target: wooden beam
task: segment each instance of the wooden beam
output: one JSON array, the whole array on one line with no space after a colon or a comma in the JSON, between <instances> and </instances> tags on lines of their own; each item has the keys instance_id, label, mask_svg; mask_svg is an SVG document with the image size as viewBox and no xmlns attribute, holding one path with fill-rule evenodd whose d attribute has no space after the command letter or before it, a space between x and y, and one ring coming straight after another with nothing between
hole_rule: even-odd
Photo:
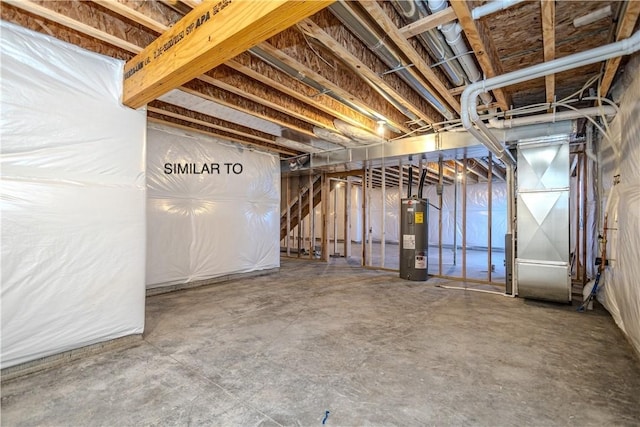
<instances>
[{"instance_id":1,"label":"wooden beam","mask_svg":"<svg viewBox=\"0 0 640 427\"><path fill-rule=\"evenodd\" d=\"M204 90L205 85L201 83L195 86L203 91L198 93L192 88L187 91L220 103L227 106L266 120L272 121L278 125L302 132L311 136L311 125L302 125L301 121L295 120L301 116L294 114L292 120L287 116L288 112L281 114L282 109L277 113L270 108L252 108L251 104L244 99L225 91L212 89ZM21 9L86 35L133 53L143 51L140 46L99 30L91 26L67 17L55 11L28 1L18 1L17 5ZM142 26L153 29L169 28L151 19L144 19L133 9L118 2L108 2L106 8L124 17L129 17ZM321 122L314 122L319 125L332 126L331 120L327 117ZM253 98L255 102L269 107L270 105L267 101L263 102ZM234 133L232 123L224 122L231 127L225 130ZM314 123L313 117L306 122ZM183 121L189 121L188 118L182 117ZM96 0L96 3L103 3L99 0ZM164 115L172 115L165 112ZM264 141L268 146L268 141ZM276 95L272 94L271 98ZM203 78L207 78L206 74Z\"/></svg>"},{"instance_id":2,"label":"wooden beam","mask_svg":"<svg viewBox=\"0 0 640 427\"><path fill-rule=\"evenodd\" d=\"M420 56L416 50L411 46L406 37L401 34L397 27L377 2L366 0L360 0L361 5L384 31L386 34L407 57L418 71L426 78L428 84L423 84L443 105L448 104L455 112L460 113L460 104L449 92L449 90L424 60ZM422 81L421 77L414 74L418 81ZM414 72L411 68L407 71Z\"/></svg>"},{"instance_id":3,"label":"wooden beam","mask_svg":"<svg viewBox=\"0 0 640 427\"><path fill-rule=\"evenodd\" d=\"M278 70L248 53L244 52L237 56L233 60L227 61L225 65L253 79L258 81L272 89L276 89L305 104L313 107L353 125L366 128L375 133L377 122L349 108L328 96L318 94L316 90ZM126 5L117 1L99 0L92 0L108 9L145 27L161 33L169 29L169 27ZM272 96L278 96L274 92Z\"/></svg>"},{"instance_id":4,"label":"wooden beam","mask_svg":"<svg viewBox=\"0 0 640 427\"><path fill-rule=\"evenodd\" d=\"M546 62L552 61L555 57L555 0L541 0L541 13L544 60ZM546 98L546 102L549 103L553 102L555 97L555 74L545 76Z\"/></svg>"},{"instance_id":5,"label":"wooden beam","mask_svg":"<svg viewBox=\"0 0 640 427\"><path fill-rule=\"evenodd\" d=\"M628 38L632 33L636 25L636 23L640 14L640 1L636 0L627 0L625 4L626 7L617 27L616 37L616 41L619 41ZM599 93L604 98L608 93L622 58L620 56L606 61L604 68L604 72L599 89Z\"/></svg>"},{"instance_id":6,"label":"wooden beam","mask_svg":"<svg viewBox=\"0 0 640 427\"><path fill-rule=\"evenodd\" d=\"M316 96L317 91L265 63L246 52L198 78L223 89L303 120L322 127L333 128L332 118L337 117L346 122L356 126L365 127L375 133L377 123L371 119L350 109L325 95ZM102 0L92 0L106 8L147 28L160 32L167 31L169 27L119 2ZM307 118L305 114L317 109L328 115L322 118ZM274 79L287 81L285 86ZM272 89L278 89L286 95L279 94ZM303 104L291 102L292 97ZM230 72L230 68L241 73L241 74ZM305 93L300 93L292 89L293 87Z\"/></svg>"},{"instance_id":7,"label":"wooden beam","mask_svg":"<svg viewBox=\"0 0 640 427\"><path fill-rule=\"evenodd\" d=\"M374 120L350 108L327 95L320 93L313 88L247 53L243 53L228 61L225 65L272 88L288 95L305 104L310 105L324 112L355 126L363 127L372 132L376 132L377 124Z\"/></svg>"},{"instance_id":8,"label":"wooden beam","mask_svg":"<svg viewBox=\"0 0 640 427\"><path fill-rule=\"evenodd\" d=\"M186 92L217 103L275 123L279 125L302 133L314 137L313 126L306 122L290 116L286 114L268 107L251 101L236 94L211 85L200 80L193 80L179 87Z\"/></svg>"},{"instance_id":9,"label":"wooden beam","mask_svg":"<svg viewBox=\"0 0 640 427\"><path fill-rule=\"evenodd\" d=\"M422 99L403 82L401 84L392 86L373 69L371 64L363 63L364 49L353 48L344 45L345 41L344 38L340 41L336 40L317 24L309 19L305 19L298 25L305 33L318 40L354 69L358 70L361 76L373 83L395 99L403 107L410 111L417 117L430 124L436 121L425 113L428 109L434 110L432 107L426 108L426 101L422 103ZM388 73L387 77L392 80L398 77Z\"/></svg>"},{"instance_id":10,"label":"wooden beam","mask_svg":"<svg viewBox=\"0 0 640 427\"><path fill-rule=\"evenodd\" d=\"M400 33L406 38L410 38L427 31L454 20L456 20L456 16L453 8L449 7L441 11L427 16L403 27L399 29Z\"/></svg>"},{"instance_id":11,"label":"wooden beam","mask_svg":"<svg viewBox=\"0 0 640 427\"><path fill-rule=\"evenodd\" d=\"M148 112L147 122L166 124L183 130L204 134L229 141L232 141L243 145L247 145L253 148L260 148L269 151L274 151L287 156L295 156L303 153L281 147L277 149L266 147L262 144L257 143L249 138L218 130L214 130L205 126L195 124L188 121L161 114L154 112Z\"/></svg>"},{"instance_id":12,"label":"wooden beam","mask_svg":"<svg viewBox=\"0 0 640 427\"><path fill-rule=\"evenodd\" d=\"M170 27L159 22L136 10L131 8L120 2L111 0L91 0L95 3L115 13L154 31L161 34L168 30Z\"/></svg>"},{"instance_id":13,"label":"wooden beam","mask_svg":"<svg viewBox=\"0 0 640 427\"><path fill-rule=\"evenodd\" d=\"M224 131L238 135L251 138L267 144L275 144L276 136L267 133L230 122L205 114L163 101L155 100L148 104L147 111L151 111L156 113L186 121L220 131Z\"/></svg>"},{"instance_id":14,"label":"wooden beam","mask_svg":"<svg viewBox=\"0 0 640 427\"><path fill-rule=\"evenodd\" d=\"M124 79L123 103L133 108L137 108L224 62L247 49L320 10L332 3L330 0L302 1L277 0L254 2L234 0L222 0L218 2L203 2L132 59L124 65Z\"/></svg>"},{"instance_id":15,"label":"wooden beam","mask_svg":"<svg viewBox=\"0 0 640 427\"><path fill-rule=\"evenodd\" d=\"M53 10L27 0L3 0L3 3L6 3L30 13L41 17L99 40L133 53L141 52L142 48L134 44L97 29L91 26L63 15Z\"/></svg>"},{"instance_id":16,"label":"wooden beam","mask_svg":"<svg viewBox=\"0 0 640 427\"><path fill-rule=\"evenodd\" d=\"M215 86L243 97L257 103L268 107L309 123L313 125L334 130L333 117L316 109L310 105L301 103L284 93L279 93L258 81L252 79L224 65L221 65L199 77L199 79Z\"/></svg>"},{"instance_id":17,"label":"wooden beam","mask_svg":"<svg viewBox=\"0 0 640 427\"><path fill-rule=\"evenodd\" d=\"M452 0L451 5L468 40L479 64L486 77L488 78L503 74L501 63L494 45L485 26L481 20L475 21L472 16L468 3L464 0ZM505 111L509 109L511 103L509 97L503 89L495 89L493 93L502 110Z\"/></svg>"},{"instance_id":18,"label":"wooden beam","mask_svg":"<svg viewBox=\"0 0 640 427\"><path fill-rule=\"evenodd\" d=\"M411 131L405 124L408 119L401 113L389 105L379 94L375 92L360 79L357 79L353 73L345 68L334 69L321 61L316 61L317 55L305 44L304 40L294 43L290 43L291 30L286 30L283 34L276 36L268 43L264 42L259 45L262 50L317 82L335 94L359 107L364 111L374 114L380 114L386 117L392 125L406 133ZM277 46L270 44L277 42ZM313 59L314 63L309 63Z\"/></svg>"}]
</instances>

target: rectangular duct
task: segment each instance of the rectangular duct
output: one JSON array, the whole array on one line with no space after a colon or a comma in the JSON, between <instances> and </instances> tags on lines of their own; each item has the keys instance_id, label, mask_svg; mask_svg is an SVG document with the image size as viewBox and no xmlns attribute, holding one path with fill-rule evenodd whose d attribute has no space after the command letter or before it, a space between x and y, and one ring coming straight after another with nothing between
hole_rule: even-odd
<instances>
[{"instance_id":1,"label":"rectangular duct","mask_svg":"<svg viewBox=\"0 0 640 427\"><path fill-rule=\"evenodd\" d=\"M517 180L518 184L517 205L517 245L516 272L518 295L522 297L564 302L571 302L571 290L569 252L569 137L552 137L523 142L518 145L518 159Z\"/></svg>"}]
</instances>

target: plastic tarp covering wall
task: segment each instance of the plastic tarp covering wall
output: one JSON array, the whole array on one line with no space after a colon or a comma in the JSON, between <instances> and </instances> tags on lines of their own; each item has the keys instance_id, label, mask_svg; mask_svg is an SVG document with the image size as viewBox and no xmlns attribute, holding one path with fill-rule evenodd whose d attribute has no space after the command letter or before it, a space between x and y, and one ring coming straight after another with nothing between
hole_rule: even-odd
<instances>
[{"instance_id":1,"label":"plastic tarp covering wall","mask_svg":"<svg viewBox=\"0 0 640 427\"><path fill-rule=\"evenodd\" d=\"M466 216L466 247L473 247L486 248L488 243L488 231L487 226L489 207L489 198L487 183L467 184ZM457 245L462 246L462 186L458 185L457 198L457 222L454 218L454 204L456 193L453 185L444 185L442 216L442 245L453 245L454 229L457 234ZM506 232L507 188L505 183L492 183L492 248L504 249L504 236ZM406 197L407 193L404 187L401 193L398 188L387 188L384 197L386 222L385 227L385 238L388 243L398 243L400 226L399 220L400 199ZM373 240L378 240L382 239L382 208L383 198L381 189L372 189L371 194L371 224ZM435 246L439 245L438 236L438 210L432 207L429 211L429 244ZM429 199L431 204L438 206L439 200L435 186L424 186L423 197ZM412 194L417 194L417 188L413 189Z\"/></svg>"},{"instance_id":2,"label":"plastic tarp covering wall","mask_svg":"<svg viewBox=\"0 0 640 427\"><path fill-rule=\"evenodd\" d=\"M1 21L1 122L0 126L2 182L0 193L2 224L2 368L118 337L142 332L144 324L145 196L144 151L146 112L130 110L120 104L123 62L101 56Z\"/></svg>"},{"instance_id":3,"label":"plastic tarp covering wall","mask_svg":"<svg viewBox=\"0 0 640 427\"><path fill-rule=\"evenodd\" d=\"M232 143L156 124L149 126L147 148L147 185L148 191L147 214L147 288L192 282L226 275L279 267L280 160L274 155L253 151ZM187 165L190 169L183 173L175 169L173 165Z\"/></svg>"},{"instance_id":4,"label":"plastic tarp covering wall","mask_svg":"<svg viewBox=\"0 0 640 427\"><path fill-rule=\"evenodd\" d=\"M636 54L631 59L623 76L622 95L619 112L611 126L611 138L615 148L606 139L602 139L599 152L602 169L602 181L605 198L604 202L608 216L608 242L607 255L609 266L606 271L604 285L599 293L599 299L611 314L618 325L625 333L636 350L640 353L640 271L640 191L640 120L640 55ZM614 178L618 174L620 182L614 186Z\"/></svg>"},{"instance_id":5,"label":"plastic tarp covering wall","mask_svg":"<svg viewBox=\"0 0 640 427\"><path fill-rule=\"evenodd\" d=\"M489 207L488 187L486 183L467 185L467 247L486 248L488 243L488 231L487 226ZM462 186L458 186L457 199L457 223L454 219L454 202L456 195L453 185L446 185L444 189L443 200L442 245L453 246L454 228L457 234L457 245L462 247ZM504 249L504 236L506 232L507 196L506 183L494 183L492 185L492 248L497 249ZM400 219L400 199L406 197L406 186L402 189L389 187L384 191L385 239L386 243L399 243ZM383 194L381 187L370 192L370 225L373 241L382 240ZM362 188L353 185L351 195L351 235L353 241L362 242ZM438 210L432 207L429 212L429 245L438 246ZM338 239L344 239L344 188L338 187ZM434 185L424 187L424 197L429 199L431 204L438 206L438 196ZM321 204L315 208L315 237L321 239ZM334 191L330 191L329 206L330 225L329 236L333 238L333 228L332 221L334 210ZM303 226L304 230L308 230L308 220L304 219ZM293 228L293 235L297 237L297 228ZM417 194L417 187L413 188L412 194Z\"/></svg>"}]
</instances>

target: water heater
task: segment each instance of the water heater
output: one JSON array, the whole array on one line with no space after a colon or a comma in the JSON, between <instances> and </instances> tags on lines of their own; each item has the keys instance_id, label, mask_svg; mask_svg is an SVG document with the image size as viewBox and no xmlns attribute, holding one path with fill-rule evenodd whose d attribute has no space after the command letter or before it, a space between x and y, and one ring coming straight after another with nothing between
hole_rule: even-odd
<instances>
[{"instance_id":1,"label":"water heater","mask_svg":"<svg viewBox=\"0 0 640 427\"><path fill-rule=\"evenodd\" d=\"M400 230L401 234L400 241L400 277L407 280L418 281L426 281L428 278L428 223L429 203L428 199L423 199L415 196L401 200Z\"/></svg>"}]
</instances>

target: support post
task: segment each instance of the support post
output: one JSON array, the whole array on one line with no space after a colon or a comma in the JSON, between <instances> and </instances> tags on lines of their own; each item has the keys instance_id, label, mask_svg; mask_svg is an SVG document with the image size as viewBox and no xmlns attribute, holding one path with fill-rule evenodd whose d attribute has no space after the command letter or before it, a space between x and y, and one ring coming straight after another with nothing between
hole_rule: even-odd
<instances>
[{"instance_id":1,"label":"support post","mask_svg":"<svg viewBox=\"0 0 640 427\"><path fill-rule=\"evenodd\" d=\"M493 196L492 192L493 170L493 165L492 154L493 153L489 152L487 174L488 183L487 184L487 205L488 209L487 236L487 251L488 273L488 282L491 283L492 279L492 209L492 200Z\"/></svg>"}]
</instances>

